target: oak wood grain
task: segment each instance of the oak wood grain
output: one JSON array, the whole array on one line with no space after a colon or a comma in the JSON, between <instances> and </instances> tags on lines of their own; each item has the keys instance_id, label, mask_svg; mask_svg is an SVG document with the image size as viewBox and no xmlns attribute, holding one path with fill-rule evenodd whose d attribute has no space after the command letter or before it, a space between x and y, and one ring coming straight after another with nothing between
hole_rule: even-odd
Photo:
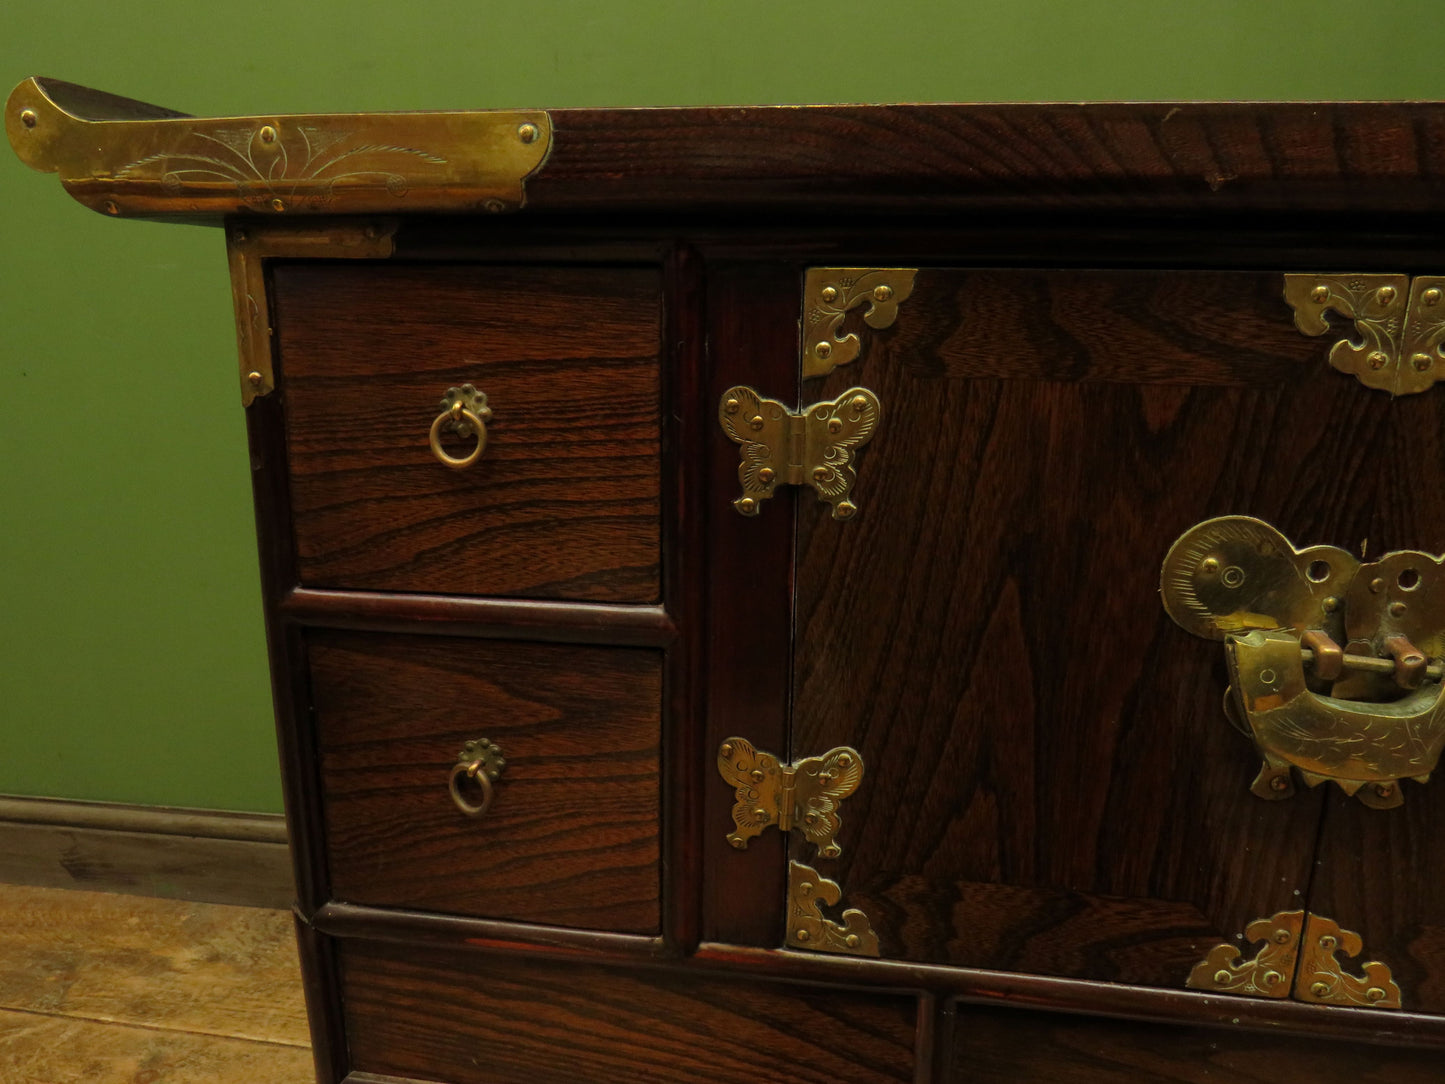
<instances>
[{"instance_id":1,"label":"oak wood grain","mask_svg":"<svg viewBox=\"0 0 1445 1084\"><path fill-rule=\"evenodd\" d=\"M344 267L319 265L278 266L273 273L279 360L283 375L295 540L301 582L308 586L623 602L656 602L660 595L659 418L660 279L657 269L403 265ZM494 414L483 459L457 472L437 462L428 447L428 431L448 388L467 383L486 393Z\"/></svg>"},{"instance_id":2,"label":"oak wood grain","mask_svg":"<svg viewBox=\"0 0 1445 1084\"><path fill-rule=\"evenodd\" d=\"M1314 792L1270 804L1248 794L1255 755L1222 716L1223 652L1175 627L1158 605L1159 564L1175 537L1201 519L1231 512L1263 517L1297 540L1357 547L1370 530L1374 460L1367 450L1386 425L1389 401L1324 366L1325 344L1296 333L1276 274L1174 276L1171 272L958 272L924 269L894 328L871 333L864 357L805 392L826 399L861 381L883 401L883 426L861 457L855 520L841 524L805 504L800 508L794 742L802 754L851 743L868 766L861 790L843 803L842 858L819 868L844 886L844 903L869 913L888 957L1177 987L1213 944L1234 940L1251 919L1300 905L1307 887L1322 798ZM794 857L812 862L812 847L794 841Z\"/></svg>"},{"instance_id":3,"label":"oak wood grain","mask_svg":"<svg viewBox=\"0 0 1445 1084\"><path fill-rule=\"evenodd\" d=\"M519 643L313 630L308 635L326 812L325 818L331 885L336 900L631 933L656 933L659 925L659 753L662 653L650 649ZM475 820L457 811L448 791L448 776L465 741L489 738L501 747L507 763L489 813Z\"/></svg>"},{"instance_id":4,"label":"oak wood grain","mask_svg":"<svg viewBox=\"0 0 1445 1084\"><path fill-rule=\"evenodd\" d=\"M358 1071L467 1084L524 1084L563 1079L581 1084L672 1084L682 1080L722 1084L775 1080L814 1084L870 1084L912 1080L915 998L674 973L491 958L475 953L442 954L396 946L345 942L340 951L353 1067Z\"/></svg>"},{"instance_id":5,"label":"oak wood grain","mask_svg":"<svg viewBox=\"0 0 1445 1084\"><path fill-rule=\"evenodd\" d=\"M1441 1079L1439 1051L1391 1049L1369 1044L1240 1031L1233 1028L1180 1027L1049 1014L957 1006L954 1024L951 1063L946 1081L961 1084L1047 1080L1060 1084L1214 1084L1217 1080L1251 1084L1425 1084Z\"/></svg>"}]
</instances>

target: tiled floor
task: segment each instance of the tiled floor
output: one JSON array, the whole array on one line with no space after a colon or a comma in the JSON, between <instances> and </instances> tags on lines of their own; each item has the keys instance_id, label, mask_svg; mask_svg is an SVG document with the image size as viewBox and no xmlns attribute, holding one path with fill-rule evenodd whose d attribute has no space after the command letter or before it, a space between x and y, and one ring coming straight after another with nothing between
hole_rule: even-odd
<instances>
[{"instance_id":1,"label":"tiled floor","mask_svg":"<svg viewBox=\"0 0 1445 1084\"><path fill-rule=\"evenodd\" d=\"M307 1084L314 1082L291 916L284 912L78 891L0 885L0 1080L8 1084Z\"/></svg>"}]
</instances>

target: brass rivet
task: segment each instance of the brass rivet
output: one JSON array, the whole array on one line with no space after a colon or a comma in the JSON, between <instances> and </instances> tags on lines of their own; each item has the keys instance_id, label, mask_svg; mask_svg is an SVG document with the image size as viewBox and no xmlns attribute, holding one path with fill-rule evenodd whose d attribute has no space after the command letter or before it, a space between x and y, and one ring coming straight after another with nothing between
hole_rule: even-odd
<instances>
[{"instance_id":1,"label":"brass rivet","mask_svg":"<svg viewBox=\"0 0 1445 1084\"><path fill-rule=\"evenodd\" d=\"M232 237L235 242L239 243L243 243L247 241L249 236L248 232L244 229L237 228L233 232Z\"/></svg>"},{"instance_id":2,"label":"brass rivet","mask_svg":"<svg viewBox=\"0 0 1445 1084\"><path fill-rule=\"evenodd\" d=\"M810 940L810 933L805 929L798 929L795 934L795 939L800 942L806 942Z\"/></svg>"},{"instance_id":3,"label":"brass rivet","mask_svg":"<svg viewBox=\"0 0 1445 1084\"><path fill-rule=\"evenodd\" d=\"M725 404L725 411L730 415L735 414L740 408L740 403L738 399L734 398L729 398Z\"/></svg>"},{"instance_id":4,"label":"brass rivet","mask_svg":"<svg viewBox=\"0 0 1445 1084\"><path fill-rule=\"evenodd\" d=\"M1318 943L1320 948L1328 952L1332 952L1337 946L1337 939L1331 935L1325 935L1320 938Z\"/></svg>"},{"instance_id":5,"label":"brass rivet","mask_svg":"<svg viewBox=\"0 0 1445 1084\"><path fill-rule=\"evenodd\" d=\"M860 411L866 408L868 404L868 400L863 396L859 395L854 397L851 401L851 406L856 410Z\"/></svg>"},{"instance_id":6,"label":"brass rivet","mask_svg":"<svg viewBox=\"0 0 1445 1084\"><path fill-rule=\"evenodd\" d=\"M1422 353L1417 353L1412 356L1412 363L1415 369L1419 371L1425 371L1431 367L1432 361L1428 354Z\"/></svg>"},{"instance_id":7,"label":"brass rivet","mask_svg":"<svg viewBox=\"0 0 1445 1084\"><path fill-rule=\"evenodd\" d=\"M860 944L860 938L855 934L849 934L845 939L845 944L850 948L857 948Z\"/></svg>"},{"instance_id":8,"label":"brass rivet","mask_svg":"<svg viewBox=\"0 0 1445 1084\"><path fill-rule=\"evenodd\" d=\"M259 135L262 142L267 144L274 143L277 138L277 133L275 128L270 125L263 125L259 131Z\"/></svg>"},{"instance_id":9,"label":"brass rivet","mask_svg":"<svg viewBox=\"0 0 1445 1084\"><path fill-rule=\"evenodd\" d=\"M502 200L494 198L489 198L483 202L483 208L489 213L497 214L502 212L506 209L506 205Z\"/></svg>"},{"instance_id":10,"label":"brass rivet","mask_svg":"<svg viewBox=\"0 0 1445 1084\"><path fill-rule=\"evenodd\" d=\"M282 199L278 197L273 199L271 202L272 209L278 212L281 212L285 210L285 205Z\"/></svg>"},{"instance_id":11,"label":"brass rivet","mask_svg":"<svg viewBox=\"0 0 1445 1084\"><path fill-rule=\"evenodd\" d=\"M538 138L538 129L534 124L528 123L524 123L518 127L517 132L519 139L525 144L531 144Z\"/></svg>"},{"instance_id":12,"label":"brass rivet","mask_svg":"<svg viewBox=\"0 0 1445 1084\"><path fill-rule=\"evenodd\" d=\"M823 288L820 293L821 299L825 302L830 303L836 300L838 296L838 290L833 285L828 285Z\"/></svg>"},{"instance_id":13,"label":"brass rivet","mask_svg":"<svg viewBox=\"0 0 1445 1084\"><path fill-rule=\"evenodd\" d=\"M733 748L730 743L724 743L720 749L720 753L723 758L729 758L732 756Z\"/></svg>"},{"instance_id":14,"label":"brass rivet","mask_svg":"<svg viewBox=\"0 0 1445 1084\"><path fill-rule=\"evenodd\" d=\"M1341 601L1335 596L1327 596L1322 603L1322 608L1325 612L1332 613L1338 610Z\"/></svg>"},{"instance_id":15,"label":"brass rivet","mask_svg":"<svg viewBox=\"0 0 1445 1084\"><path fill-rule=\"evenodd\" d=\"M838 765L843 768L847 768L851 766L853 759L851 755L846 753L838 755L837 761Z\"/></svg>"},{"instance_id":16,"label":"brass rivet","mask_svg":"<svg viewBox=\"0 0 1445 1084\"><path fill-rule=\"evenodd\" d=\"M800 894L806 896L811 894L814 888L813 883L804 881L800 883L799 888Z\"/></svg>"},{"instance_id":17,"label":"brass rivet","mask_svg":"<svg viewBox=\"0 0 1445 1084\"><path fill-rule=\"evenodd\" d=\"M104 205L105 212L111 215L115 215L118 214L119 208L115 201L106 201Z\"/></svg>"},{"instance_id":18,"label":"brass rivet","mask_svg":"<svg viewBox=\"0 0 1445 1084\"><path fill-rule=\"evenodd\" d=\"M1426 306L1434 306L1441 300L1442 294L1441 289L1432 287L1424 291L1422 295L1422 300Z\"/></svg>"},{"instance_id":19,"label":"brass rivet","mask_svg":"<svg viewBox=\"0 0 1445 1084\"><path fill-rule=\"evenodd\" d=\"M1267 971L1262 977L1263 984L1267 986L1272 986L1281 981L1282 976L1279 972L1273 971Z\"/></svg>"},{"instance_id":20,"label":"brass rivet","mask_svg":"<svg viewBox=\"0 0 1445 1084\"><path fill-rule=\"evenodd\" d=\"M1318 303L1322 303L1328 300L1330 293L1329 287L1323 284L1318 284L1312 290L1310 296L1312 301Z\"/></svg>"},{"instance_id":21,"label":"brass rivet","mask_svg":"<svg viewBox=\"0 0 1445 1084\"><path fill-rule=\"evenodd\" d=\"M828 467L820 466L813 469L812 476L815 481L823 481L827 479L831 473Z\"/></svg>"},{"instance_id":22,"label":"brass rivet","mask_svg":"<svg viewBox=\"0 0 1445 1084\"><path fill-rule=\"evenodd\" d=\"M1394 784L1384 783L1375 784L1374 790L1380 798L1389 798L1393 796L1395 789Z\"/></svg>"},{"instance_id":23,"label":"brass rivet","mask_svg":"<svg viewBox=\"0 0 1445 1084\"><path fill-rule=\"evenodd\" d=\"M820 341L815 346L814 351L816 356L821 359L826 359L830 357L832 352L832 345L826 341Z\"/></svg>"},{"instance_id":24,"label":"brass rivet","mask_svg":"<svg viewBox=\"0 0 1445 1084\"><path fill-rule=\"evenodd\" d=\"M840 502L836 505L836 515L841 519L849 518L854 515L857 509L853 503L845 500ZM839 764L843 764L842 759Z\"/></svg>"},{"instance_id":25,"label":"brass rivet","mask_svg":"<svg viewBox=\"0 0 1445 1084\"><path fill-rule=\"evenodd\" d=\"M819 774L818 779L820 784L825 787L830 786L833 781L833 777L831 773L824 772Z\"/></svg>"},{"instance_id":26,"label":"brass rivet","mask_svg":"<svg viewBox=\"0 0 1445 1084\"><path fill-rule=\"evenodd\" d=\"M1385 581L1380 578L1375 578L1369 583L1369 588L1372 593L1379 593L1385 589Z\"/></svg>"},{"instance_id":27,"label":"brass rivet","mask_svg":"<svg viewBox=\"0 0 1445 1084\"><path fill-rule=\"evenodd\" d=\"M1224 985L1228 983L1231 978L1231 974L1225 970L1218 970L1213 977L1217 985Z\"/></svg>"},{"instance_id":28,"label":"brass rivet","mask_svg":"<svg viewBox=\"0 0 1445 1084\"><path fill-rule=\"evenodd\" d=\"M1402 602L1397 601L1392 603L1388 607L1388 612L1391 616L1398 617L1402 616L1406 612L1407 606Z\"/></svg>"},{"instance_id":29,"label":"brass rivet","mask_svg":"<svg viewBox=\"0 0 1445 1084\"><path fill-rule=\"evenodd\" d=\"M810 825L816 822L816 816L812 814L809 814L804 817L804 823Z\"/></svg>"},{"instance_id":30,"label":"brass rivet","mask_svg":"<svg viewBox=\"0 0 1445 1084\"><path fill-rule=\"evenodd\" d=\"M1277 775L1270 779L1270 788L1277 792L1283 792L1289 789L1290 785L1288 777L1284 775ZM1287 932L1282 939L1276 938L1282 943L1288 940Z\"/></svg>"},{"instance_id":31,"label":"brass rivet","mask_svg":"<svg viewBox=\"0 0 1445 1084\"><path fill-rule=\"evenodd\" d=\"M1323 982L1316 982L1311 987L1311 993L1318 998L1324 998L1330 993L1331 987L1327 984Z\"/></svg>"},{"instance_id":32,"label":"brass rivet","mask_svg":"<svg viewBox=\"0 0 1445 1084\"><path fill-rule=\"evenodd\" d=\"M766 820L768 819L768 811L763 808L758 808L754 810L754 815L761 819Z\"/></svg>"},{"instance_id":33,"label":"brass rivet","mask_svg":"<svg viewBox=\"0 0 1445 1084\"><path fill-rule=\"evenodd\" d=\"M749 427L754 430L761 430L764 426L764 418L760 415L756 415L748 421Z\"/></svg>"},{"instance_id":34,"label":"brass rivet","mask_svg":"<svg viewBox=\"0 0 1445 1084\"><path fill-rule=\"evenodd\" d=\"M1387 356L1384 352L1378 351L1373 351L1368 356L1368 363L1372 369L1379 369L1384 367L1388 360Z\"/></svg>"},{"instance_id":35,"label":"brass rivet","mask_svg":"<svg viewBox=\"0 0 1445 1084\"><path fill-rule=\"evenodd\" d=\"M739 510L745 514L752 514L756 508L756 503L754 499L750 498L741 498L737 503Z\"/></svg>"},{"instance_id":36,"label":"brass rivet","mask_svg":"<svg viewBox=\"0 0 1445 1084\"><path fill-rule=\"evenodd\" d=\"M743 839L736 837L729 837L730 844L736 849L745 849L746 843Z\"/></svg>"},{"instance_id":37,"label":"brass rivet","mask_svg":"<svg viewBox=\"0 0 1445 1084\"><path fill-rule=\"evenodd\" d=\"M259 388L262 386L264 378L262 373L258 371L251 371L247 378L249 383L254 387Z\"/></svg>"},{"instance_id":38,"label":"brass rivet","mask_svg":"<svg viewBox=\"0 0 1445 1084\"><path fill-rule=\"evenodd\" d=\"M1387 305L1393 301L1396 295L1395 287L1386 285L1379 288L1375 294L1379 302Z\"/></svg>"},{"instance_id":39,"label":"brass rivet","mask_svg":"<svg viewBox=\"0 0 1445 1084\"><path fill-rule=\"evenodd\" d=\"M775 477L775 472L770 468L763 467L759 470L758 475L759 480L765 484L771 483Z\"/></svg>"},{"instance_id":40,"label":"brass rivet","mask_svg":"<svg viewBox=\"0 0 1445 1084\"><path fill-rule=\"evenodd\" d=\"M842 431L843 426L843 422L836 417L829 420L827 427L829 432L835 434Z\"/></svg>"},{"instance_id":41,"label":"brass rivet","mask_svg":"<svg viewBox=\"0 0 1445 1084\"><path fill-rule=\"evenodd\" d=\"M1366 990L1366 996L1369 1001L1381 1001L1386 995L1385 989L1377 987L1371 987Z\"/></svg>"},{"instance_id":42,"label":"brass rivet","mask_svg":"<svg viewBox=\"0 0 1445 1084\"><path fill-rule=\"evenodd\" d=\"M763 772L759 770L754 770L751 774L751 779L755 782L761 782L764 780L765 776Z\"/></svg>"},{"instance_id":43,"label":"brass rivet","mask_svg":"<svg viewBox=\"0 0 1445 1084\"><path fill-rule=\"evenodd\" d=\"M873 291L873 298L879 302L886 302L891 298L893 292L890 286L883 284L876 287Z\"/></svg>"},{"instance_id":44,"label":"brass rivet","mask_svg":"<svg viewBox=\"0 0 1445 1084\"><path fill-rule=\"evenodd\" d=\"M1220 566L1218 560L1212 557L1208 557L1203 560L1200 565L1200 570L1207 574L1212 574L1218 571Z\"/></svg>"},{"instance_id":45,"label":"brass rivet","mask_svg":"<svg viewBox=\"0 0 1445 1084\"><path fill-rule=\"evenodd\" d=\"M1291 939L1291 934L1289 930L1281 928L1274 931L1273 940L1279 944L1287 944Z\"/></svg>"},{"instance_id":46,"label":"brass rivet","mask_svg":"<svg viewBox=\"0 0 1445 1084\"><path fill-rule=\"evenodd\" d=\"M30 109L25 109L21 111L20 116L22 123L26 128L34 128L38 121L37 113Z\"/></svg>"}]
</instances>

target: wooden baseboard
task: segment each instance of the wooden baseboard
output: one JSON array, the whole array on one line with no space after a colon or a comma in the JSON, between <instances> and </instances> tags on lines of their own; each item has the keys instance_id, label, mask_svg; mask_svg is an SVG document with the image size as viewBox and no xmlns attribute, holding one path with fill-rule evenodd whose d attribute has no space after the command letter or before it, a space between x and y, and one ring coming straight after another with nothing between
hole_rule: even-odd
<instances>
[{"instance_id":1,"label":"wooden baseboard","mask_svg":"<svg viewBox=\"0 0 1445 1084\"><path fill-rule=\"evenodd\" d=\"M236 905L290 908L294 893L284 818L279 815L152 807L43 798L0 796L0 883L106 891Z\"/></svg>"}]
</instances>

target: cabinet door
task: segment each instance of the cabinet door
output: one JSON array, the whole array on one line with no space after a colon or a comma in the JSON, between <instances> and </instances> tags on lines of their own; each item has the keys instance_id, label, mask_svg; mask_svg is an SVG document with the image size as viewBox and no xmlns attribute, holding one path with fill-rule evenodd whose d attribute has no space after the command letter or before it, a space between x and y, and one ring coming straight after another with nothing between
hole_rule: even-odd
<instances>
[{"instance_id":1,"label":"cabinet door","mask_svg":"<svg viewBox=\"0 0 1445 1084\"><path fill-rule=\"evenodd\" d=\"M802 388L805 401L832 399L854 384L876 392L884 419L860 461L856 517L840 523L805 495L798 500L792 742L795 757L852 745L867 765L862 786L842 804L841 856L827 860L795 832L790 854L842 885L843 905L866 913L888 958L1181 988L1203 954L1259 917L1304 905L1324 794L1303 788L1289 801L1262 801L1248 792L1258 759L1222 717L1223 652L1177 628L1159 605L1160 562L1176 537L1201 520L1230 513L1264 518L1292 538L1358 549L1372 525L1376 443L1389 418L1389 400L1326 368L1321 343L1295 330L1278 273L1153 270L924 270L893 329L874 335L860 360Z\"/></svg>"}]
</instances>

